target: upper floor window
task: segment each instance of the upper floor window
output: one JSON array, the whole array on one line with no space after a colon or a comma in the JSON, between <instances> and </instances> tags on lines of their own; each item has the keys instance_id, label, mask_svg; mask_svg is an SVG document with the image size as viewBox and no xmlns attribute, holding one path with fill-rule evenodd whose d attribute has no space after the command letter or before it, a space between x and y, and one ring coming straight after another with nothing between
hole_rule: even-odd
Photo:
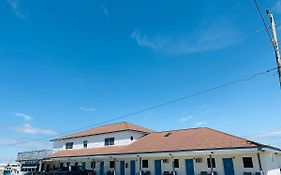
<instances>
[{"instance_id":1,"label":"upper floor window","mask_svg":"<svg viewBox=\"0 0 281 175\"><path fill-rule=\"evenodd\" d=\"M215 158L209 159L211 158L207 158L207 162L208 168L212 168L210 167L216 168L216 165Z\"/></svg>"},{"instance_id":2,"label":"upper floor window","mask_svg":"<svg viewBox=\"0 0 281 175\"><path fill-rule=\"evenodd\" d=\"M87 148L88 142L86 139L83 143L83 147L86 148Z\"/></svg>"},{"instance_id":3,"label":"upper floor window","mask_svg":"<svg viewBox=\"0 0 281 175\"><path fill-rule=\"evenodd\" d=\"M110 138L105 138L105 146L112 145L114 145L114 137Z\"/></svg>"},{"instance_id":4,"label":"upper floor window","mask_svg":"<svg viewBox=\"0 0 281 175\"><path fill-rule=\"evenodd\" d=\"M73 142L69 142L67 143L66 144L66 149L73 149Z\"/></svg>"},{"instance_id":5,"label":"upper floor window","mask_svg":"<svg viewBox=\"0 0 281 175\"><path fill-rule=\"evenodd\" d=\"M243 162L244 168L253 168L253 162L252 157L243 157Z\"/></svg>"}]
</instances>

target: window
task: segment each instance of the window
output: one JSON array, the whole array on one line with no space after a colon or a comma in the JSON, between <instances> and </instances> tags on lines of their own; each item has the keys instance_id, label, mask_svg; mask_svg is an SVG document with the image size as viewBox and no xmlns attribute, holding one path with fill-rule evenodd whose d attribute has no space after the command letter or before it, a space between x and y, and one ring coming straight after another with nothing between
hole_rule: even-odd
<instances>
[{"instance_id":1,"label":"window","mask_svg":"<svg viewBox=\"0 0 281 175\"><path fill-rule=\"evenodd\" d=\"M73 142L69 142L67 143L66 144L66 149L73 149Z\"/></svg>"},{"instance_id":2,"label":"window","mask_svg":"<svg viewBox=\"0 0 281 175\"><path fill-rule=\"evenodd\" d=\"M130 140L133 141L134 139L133 135L132 137L131 135Z\"/></svg>"},{"instance_id":3,"label":"window","mask_svg":"<svg viewBox=\"0 0 281 175\"><path fill-rule=\"evenodd\" d=\"M78 162L75 162L75 166L78 166Z\"/></svg>"},{"instance_id":4,"label":"window","mask_svg":"<svg viewBox=\"0 0 281 175\"><path fill-rule=\"evenodd\" d=\"M195 162L198 163L202 163L203 161L203 159L201 158L195 158Z\"/></svg>"},{"instance_id":5,"label":"window","mask_svg":"<svg viewBox=\"0 0 281 175\"><path fill-rule=\"evenodd\" d=\"M253 168L253 164L252 157L243 157L243 162L244 168Z\"/></svg>"},{"instance_id":6,"label":"window","mask_svg":"<svg viewBox=\"0 0 281 175\"><path fill-rule=\"evenodd\" d=\"M115 162L114 161L110 161L110 168L115 168Z\"/></svg>"},{"instance_id":7,"label":"window","mask_svg":"<svg viewBox=\"0 0 281 175\"><path fill-rule=\"evenodd\" d=\"M68 168L70 166L70 162L67 162L66 165Z\"/></svg>"},{"instance_id":8,"label":"window","mask_svg":"<svg viewBox=\"0 0 281 175\"><path fill-rule=\"evenodd\" d=\"M142 168L148 168L148 160L142 160Z\"/></svg>"},{"instance_id":9,"label":"window","mask_svg":"<svg viewBox=\"0 0 281 175\"><path fill-rule=\"evenodd\" d=\"M210 160L210 158L207 158L208 169L209 168L211 168L211 162L212 164L213 169L214 168L216 168L215 158L212 158L212 162Z\"/></svg>"},{"instance_id":10,"label":"window","mask_svg":"<svg viewBox=\"0 0 281 175\"><path fill-rule=\"evenodd\" d=\"M105 138L105 146L112 145L114 145L114 137L110 138Z\"/></svg>"},{"instance_id":11,"label":"window","mask_svg":"<svg viewBox=\"0 0 281 175\"><path fill-rule=\"evenodd\" d=\"M174 168L179 168L179 159L174 159Z\"/></svg>"},{"instance_id":12,"label":"window","mask_svg":"<svg viewBox=\"0 0 281 175\"><path fill-rule=\"evenodd\" d=\"M86 168L84 167L86 167L86 162L82 162L82 167Z\"/></svg>"},{"instance_id":13,"label":"window","mask_svg":"<svg viewBox=\"0 0 281 175\"><path fill-rule=\"evenodd\" d=\"M83 143L83 147L86 148L87 148L87 143L88 143L86 139Z\"/></svg>"},{"instance_id":14,"label":"window","mask_svg":"<svg viewBox=\"0 0 281 175\"><path fill-rule=\"evenodd\" d=\"M91 162L91 167L92 169L96 168L96 162L94 161Z\"/></svg>"}]
</instances>

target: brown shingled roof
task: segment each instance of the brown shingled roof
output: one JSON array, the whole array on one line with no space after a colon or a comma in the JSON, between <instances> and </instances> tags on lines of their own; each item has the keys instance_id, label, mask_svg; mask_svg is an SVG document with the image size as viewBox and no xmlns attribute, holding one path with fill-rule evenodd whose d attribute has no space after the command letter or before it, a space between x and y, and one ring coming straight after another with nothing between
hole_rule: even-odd
<instances>
[{"instance_id":1,"label":"brown shingled roof","mask_svg":"<svg viewBox=\"0 0 281 175\"><path fill-rule=\"evenodd\" d=\"M80 132L69 135L51 140L51 141L68 139L87 136L94 135L96 135L108 133L124 131L129 131L127 130L139 132L148 133L154 132L154 131L147 128L142 127L131 123L125 122L120 122L122 123L118 123L106 125L100 126L95 128Z\"/></svg>"},{"instance_id":2,"label":"brown shingled roof","mask_svg":"<svg viewBox=\"0 0 281 175\"><path fill-rule=\"evenodd\" d=\"M208 128L195 128L193 129L189 129L169 131L157 132L152 133L126 146L114 146L98 148L93 148L73 150L63 150L55 153L50 157L56 157L79 156L100 155L121 154L140 153L163 152L183 151L198 150L223 149L248 148L257 147L262 145L258 143L252 142L248 140L231 135L218 131Z\"/></svg>"}]
</instances>

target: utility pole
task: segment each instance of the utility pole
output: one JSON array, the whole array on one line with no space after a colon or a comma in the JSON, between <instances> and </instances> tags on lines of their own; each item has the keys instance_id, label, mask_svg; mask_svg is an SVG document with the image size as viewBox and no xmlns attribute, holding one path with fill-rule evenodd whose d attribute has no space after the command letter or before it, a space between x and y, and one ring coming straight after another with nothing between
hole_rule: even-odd
<instances>
[{"instance_id":1,"label":"utility pole","mask_svg":"<svg viewBox=\"0 0 281 175\"><path fill-rule=\"evenodd\" d=\"M271 22L270 26L272 31L272 39L271 37L272 42L275 52L276 59L278 72L280 87L281 89L281 64L280 51L279 47L278 42L276 31L275 24L276 26L273 15L269 10L266 10L266 12L268 16L270 19L270 24Z\"/></svg>"}]
</instances>

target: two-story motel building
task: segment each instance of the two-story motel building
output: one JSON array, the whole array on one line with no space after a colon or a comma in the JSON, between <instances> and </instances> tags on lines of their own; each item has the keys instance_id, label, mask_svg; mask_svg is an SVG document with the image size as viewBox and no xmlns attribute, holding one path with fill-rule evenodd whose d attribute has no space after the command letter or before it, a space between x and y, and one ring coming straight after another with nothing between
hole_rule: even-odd
<instances>
[{"instance_id":1,"label":"two-story motel building","mask_svg":"<svg viewBox=\"0 0 281 175\"><path fill-rule=\"evenodd\" d=\"M85 166L86 168L95 170L98 175L110 174L114 172L117 175L134 175L138 174L145 175L159 175L166 174L189 175L209 174L228 175L256 175L260 174L271 175L277 175L280 173L281 161L281 153L280 149L251 141L208 128L197 128L156 132L149 129L126 122L102 126L56 139L52 140L54 152L50 157L49 161L45 162L45 167L52 169L62 166L77 165Z\"/></svg>"}]
</instances>

